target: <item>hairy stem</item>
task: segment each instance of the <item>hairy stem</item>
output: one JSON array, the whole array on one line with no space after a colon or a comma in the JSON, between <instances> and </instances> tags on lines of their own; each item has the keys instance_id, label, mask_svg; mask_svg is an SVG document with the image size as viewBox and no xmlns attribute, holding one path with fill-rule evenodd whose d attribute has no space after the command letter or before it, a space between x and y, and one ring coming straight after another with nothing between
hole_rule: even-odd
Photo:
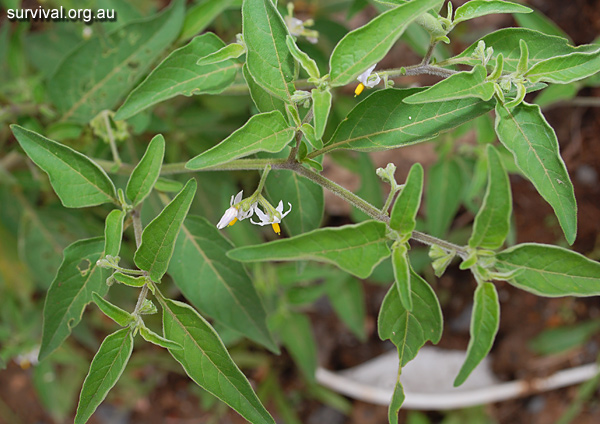
<instances>
[{"instance_id":1,"label":"hairy stem","mask_svg":"<svg viewBox=\"0 0 600 424\"><path fill-rule=\"evenodd\" d=\"M132 210L131 213L135 237L136 245L137 249L141 245L143 228L142 226L140 212L140 206ZM133 314L135 316L139 315L139 311L140 311L147 296L148 292L148 288L147 284L144 284L141 289ZM147 276L147 272L144 271L143 275Z\"/></svg>"},{"instance_id":2,"label":"hairy stem","mask_svg":"<svg viewBox=\"0 0 600 424\"><path fill-rule=\"evenodd\" d=\"M110 121L109 112L105 110L104 114L104 119L109 140L109 142L115 165L120 165L121 161L116 144Z\"/></svg>"}]
</instances>

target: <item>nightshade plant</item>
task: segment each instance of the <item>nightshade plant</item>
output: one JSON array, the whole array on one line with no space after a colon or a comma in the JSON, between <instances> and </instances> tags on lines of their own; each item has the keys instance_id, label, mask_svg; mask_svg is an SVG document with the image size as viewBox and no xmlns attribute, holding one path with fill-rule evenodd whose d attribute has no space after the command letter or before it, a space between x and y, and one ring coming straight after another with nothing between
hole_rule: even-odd
<instances>
[{"instance_id":1,"label":"nightshade plant","mask_svg":"<svg viewBox=\"0 0 600 424\"><path fill-rule=\"evenodd\" d=\"M532 243L504 247L510 228L512 201L507 169L525 176L552 207L568 244L575 242L577 223L573 186L561 156L556 135L536 105L524 101L527 94L551 85L590 81L600 69L600 44L573 46L564 38L527 28L507 28L491 32L454 57L436 57L439 43L450 43L449 33L462 22L493 13L531 13L531 9L513 2L471 0L454 10L451 1L443 11L444 0L375 1L380 14L363 26L344 35L331 51L328 67L310 53L319 33L271 0L242 0L242 32L231 45L210 32L197 36L224 7L219 0L208 0L186 11L183 0L176 0L156 16L125 22L107 34L95 35L73 48L48 76L48 93L61 125L88 125L111 149L113 160L91 158L24 125L11 125L12 132L26 155L45 172L64 207L77 209L107 204L104 236L75 241L64 250L63 261L47 293L39 360L44 360L68 338L90 301L121 327L103 340L83 384L75 423L85 423L120 377L132 353L135 335L168 350L194 382L222 400L251 423L275 423L205 317L278 353L273 331L292 355L308 380L314 380L316 359L308 321L300 314L275 308L258 288L266 278L259 262L298 261L298 271L281 264L275 267L292 281L300 274L330 275L335 266L344 272L335 284L334 308L350 293L349 305L360 303L360 286L354 276L363 280L382 267L389 267L391 286L381 306L378 323L379 336L397 345L401 369L427 341L438 343L442 333L442 313L434 290L411 266L409 251L419 244L427 244L436 275L441 276L454 257L461 261L460 268L471 272L477 282L467 357L454 383L460 386L490 350L498 329L500 309L494 281L504 281L540 296L592 296L600 294L600 264L562 247ZM194 147L196 155L183 162L163 162L175 152L161 134L155 135L139 161L125 164L120 158L118 140L132 137L127 125L151 132L149 108L178 96L227 93L250 93L256 114L214 146ZM464 183L462 161L447 148L427 173L424 232L415 230L424 186L424 169L415 163L403 184L396 181L393 163L375 172L391 189L385 203L362 189L356 195L321 175L323 156L329 154L341 161L356 156L364 180L379 185L365 152L387 150L424 142L471 122L486 125L493 110L497 137L483 137L474 149L477 157L470 169L473 184ZM356 224L319 229L324 207L323 190L329 190L356 208ZM382 70L378 64L408 31L411 45L424 55L420 64ZM475 214L472 231L465 246L445 240L454 215L462 202ZM228 205L210 218L188 214L196 195L214 193L214 184ZM354 108L332 129L335 88L347 86L357 94ZM116 283L140 291L134 310L128 312L103 298ZM246 171L247 198L233 186L204 177L212 171ZM428 74L441 78L435 85L421 88L393 88L404 76ZM284 227L289 236L265 242L251 230L251 224L270 225L277 234ZM389 421L395 424L404 395L398 379L389 410ZM144 228L142 208L152 198L163 202ZM191 305L171 298L174 292L161 282L167 273ZM360 336L359 307L341 314ZM162 313L162 330L152 330L145 324L145 315ZM132 226L136 244L133 252L121 245L125 230ZM164 176L187 174L185 185ZM426 46L415 41L415 34L426 35ZM233 245L224 235L242 227L235 234ZM296 334L307 334L306 340L295 340ZM197 125L210 127L210 117ZM316 269L313 262L330 264ZM262 173L255 185L255 171Z\"/></svg>"}]
</instances>

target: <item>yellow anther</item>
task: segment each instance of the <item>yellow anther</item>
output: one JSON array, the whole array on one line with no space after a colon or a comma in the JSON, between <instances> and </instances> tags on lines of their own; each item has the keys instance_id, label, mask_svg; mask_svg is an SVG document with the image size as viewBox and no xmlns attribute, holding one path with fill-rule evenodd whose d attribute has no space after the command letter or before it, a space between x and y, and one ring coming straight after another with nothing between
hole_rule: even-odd
<instances>
[{"instance_id":1,"label":"yellow anther","mask_svg":"<svg viewBox=\"0 0 600 424\"><path fill-rule=\"evenodd\" d=\"M355 97L360 95L363 91L365 87L363 83L359 83L355 90Z\"/></svg>"},{"instance_id":2,"label":"yellow anther","mask_svg":"<svg viewBox=\"0 0 600 424\"><path fill-rule=\"evenodd\" d=\"M272 226L273 229L276 234L280 235L281 232L280 227L278 223L273 223Z\"/></svg>"},{"instance_id":3,"label":"yellow anther","mask_svg":"<svg viewBox=\"0 0 600 424\"><path fill-rule=\"evenodd\" d=\"M238 220L237 216L236 218L235 218L227 225L229 226L233 226Z\"/></svg>"}]
</instances>

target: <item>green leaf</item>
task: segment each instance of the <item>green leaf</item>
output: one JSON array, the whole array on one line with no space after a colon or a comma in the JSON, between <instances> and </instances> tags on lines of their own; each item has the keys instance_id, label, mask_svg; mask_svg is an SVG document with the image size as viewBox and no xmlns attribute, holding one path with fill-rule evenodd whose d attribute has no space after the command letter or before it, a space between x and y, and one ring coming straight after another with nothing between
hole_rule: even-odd
<instances>
[{"instance_id":1,"label":"green leaf","mask_svg":"<svg viewBox=\"0 0 600 424\"><path fill-rule=\"evenodd\" d=\"M144 230L142 234L142 241L134 256L134 262L141 269L147 271L150 278L158 283L166 272L172 256L176 239L182 224L186 216L196 191L196 181L192 178L186 184L182 190Z\"/></svg>"},{"instance_id":2,"label":"green leaf","mask_svg":"<svg viewBox=\"0 0 600 424\"><path fill-rule=\"evenodd\" d=\"M429 285L418 275L411 271L411 287L413 303L413 311L407 311L402 305L396 287L392 286L386 295L380 309L378 320L378 329L379 337L383 340L390 340L398 349L401 368L416 356L417 352L428 340L436 344L440 341L443 329L441 309L437 297Z\"/></svg>"},{"instance_id":3,"label":"green leaf","mask_svg":"<svg viewBox=\"0 0 600 424\"><path fill-rule=\"evenodd\" d=\"M340 124L331 139L320 153L340 148L364 151L376 151L390 149L413 144L428 140L435 137L442 132L453 128L490 111L493 107L492 101L484 102L476 98L468 98L430 104L419 104L411 105L402 102L405 98L423 89L417 88L410 89L389 89L376 91L356 106ZM355 125L360 121L361 125Z\"/></svg>"},{"instance_id":4,"label":"green leaf","mask_svg":"<svg viewBox=\"0 0 600 424\"><path fill-rule=\"evenodd\" d=\"M400 236L402 237L411 235L416 226L416 218L421 202L421 197L423 189L423 169L420 163L415 163L411 168L407 177L405 184L397 198L392 209L390 221L390 228L399 232Z\"/></svg>"},{"instance_id":5,"label":"green leaf","mask_svg":"<svg viewBox=\"0 0 600 424\"><path fill-rule=\"evenodd\" d=\"M401 244L392 249L392 262L395 280L395 284L403 308L410 312L413 308L413 305L411 293L411 285L410 266L408 258L406 245Z\"/></svg>"},{"instance_id":6,"label":"green leaf","mask_svg":"<svg viewBox=\"0 0 600 424\"><path fill-rule=\"evenodd\" d=\"M215 18L232 5L233 0L205 0L189 8L186 13L181 32L179 36L179 40L186 40L191 38L198 34L202 33L210 24Z\"/></svg>"},{"instance_id":7,"label":"green leaf","mask_svg":"<svg viewBox=\"0 0 600 424\"><path fill-rule=\"evenodd\" d=\"M565 84L583 79L600 72L600 49L595 52L589 53L572 53L567 55L554 57L537 63L529 69L525 75L531 82L546 82L560 84Z\"/></svg>"},{"instance_id":8,"label":"green leaf","mask_svg":"<svg viewBox=\"0 0 600 424\"><path fill-rule=\"evenodd\" d=\"M116 193L114 185L105 172L94 162L82 154L70 148L17 125L11 125L10 127L15 137L25 152L42 170L48 174L52 186L65 207L77 208L96 205L109 202L116 202Z\"/></svg>"},{"instance_id":9,"label":"green leaf","mask_svg":"<svg viewBox=\"0 0 600 424\"><path fill-rule=\"evenodd\" d=\"M398 413L405 399L403 388L400 382L400 369L399 372L390 404L388 408L388 420L390 424L398 424ZM429 421L426 422L429 423Z\"/></svg>"},{"instance_id":10,"label":"green leaf","mask_svg":"<svg viewBox=\"0 0 600 424\"><path fill-rule=\"evenodd\" d=\"M426 190L426 208L427 224L429 233L435 237L444 237L448 230L460 205L462 199L463 179L460 166L456 159L452 158L450 159L444 158L429 168L427 185Z\"/></svg>"},{"instance_id":11,"label":"green leaf","mask_svg":"<svg viewBox=\"0 0 600 424\"><path fill-rule=\"evenodd\" d=\"M199 59L198 58L197 65L207 65L219 63L226 61L230 59L236 59L245 53L244 46L236 43L232 43L223 47L217 51Z\"/></svg>"},{"instance_id":12,"label":"green leaf","mask_svg":"<svg viewBox=\"0 0 600 424\"><path fill-rule=\"evenodd\" d=\"M286 38L289 34L287 26L271 0L245 0L242 5L242 32L247 51L246 58L246 63L249 73L259 85L272 94L291 104L291 96L295 91L293 82L295 78L295 61L286 44Z\"/></svg>"},{"instance_id":13,"label":"green leaf","mask_svg":"<svg viewBox=\"0 0 600 424\"><path fill-rule=\"evenodd\" d=\"M323 188L310 180L300 176L294 172L284 170L280 171L272 171L269 175L266 185L267 192L274 205L282 199L286 206L288 201L293 207L292 212L282 220L282 224L289 235L293 236L305 233L319 228L324 215L324 195Z\"/></svg>"},{"instance_id":14,"label":"green leaf","mask_svg":"<svg viewBox=\"0 0 600 424\"><path fill-rule=\"evenodd\" d=\"M584 344L600 330L600 321L594 320L579 323L575 325L544 329L541 333L529 341L528 347L538 355L550 355L562 353L578 347L583 347Z\"/></svg>"},{"instance_id":15,"label":"green leaf","mask_svg":"<svg viewBox=\"0 0 600 424\"><path fill-rule=\"evenodd\" d=\"M278 110L255 115L250 118L245 125L236 131L220 143L187 162L186 168L196 170L218 165L229 162L235 159L263 151L274 153L282 151L294 137L295 131L287 122Z\"/></svg>"},{"instance_id":16,"label":"green leaf","mask_svg":"<svg viewBox=\"0 0 600 424\"><path fill-rule=\"evenodd\" d=\"M135 319L131 314L120 308L106 300L96 292L92 292L92 298L94 302L104 314L121 326L125 327L132 323Z\"/></svg>"},{"instance_id":17,"label":"green leaf","mask_svg":"<svg viewBox=\"0 0 600 424\"><path fill-rule=\"evenodd\" d=\"M154 189L164 192L179 192L183 188L183 184L179 181L166 178L162 177L159 177L154 185Z\"/></svg>"},{"instance_id":18,"label":"green leaf","mask_svg":"<svg viewBox=\"0 0 600 424\"><path fill-rule=\"evenodd\" d=\"M533 9L533 13L525 14L518 14L513 16L519 27L531 29L548 35L560 37L565 39L572 43L570 36L563 31L558 25L538 10Z\"/></svg>"},{"instance_id":19,"label":"green leaf","mask_svg":"<svg viewBox=\"0 0 600 424\"><path fill-rule=\"evenodd\" d=\"M113 109L147 71L152 64L175 39L179 33L183 19L184 12L183 1L177 0L161 13L146 19L136 21L112 32L105 38L93 37L82 43L66 57L48 83L48 93L62 115L62 120L82 123L86 123L103 110Z\"/></svg>"},{"instance_id":20,"label":"green leaf","mask_svg":"<svg viewBox=\"0 0 600 424\"><path fill-rule=\"evenodd\" d=\"M510 227L510 218L512 210L512 200L509 180L499 155L496 149L491 145L487 145L488 173L488 184L482 205L475 218L473 228L473 232L469 240L469 246L473 248L479 247L493 250L501 247L508 234Z\"/></svg>"},{"instance_id":21,"label":"green leaf","mask_svg":"<svg viewBox=\"0 0 600 424\"><path fill-rule=\"evenodd\" d=\"M331 304L336 313L357 338L362 341L366 341L366 331L365 324L366 316L365 299L362 285L360 281L350 276L340 277L326 281L326 289ZM306 288L302 286L302 291Z\"/></svg>"},{"instance_id":22,"label":"green leaf","mask_svg":"<svg viewBox=\"0 0 600 424\"><path fill-rule=\"evenodd\" d=\"M318 140L322 139L328 120L332 102L332 95L329 89L320 90L322 89L312 89L311 93L313 104L313 110L315 134ZM316 147L321 149L322 146Z\"/></svg>"},{"instance_id":23,"label":"green leaf","mask_svg":"<svg viewBox=\"0 0 600 424\"><path fill-rule=\"evenodd\" d=\"M317 351L316 344L311 327L310 319L306 316L299 313L289 312L283 316L277 326L283 344L301 370L307 380L314 383L317 366Z\"/></svg>"},{"instance_id":24,"label":"green leaf","mask_svg":"<svg viewBox=\"0 0 600 424\"><path fill-rule=\"evenodd\" d=\"M495 66L496 58L501 52L504 62L504 71L507 73L516 71L517 66L520 56L520 40L522 40L527 44L530 55L529 56L528 64L532 66L541 61L557 56L561 56L576 52L589 52L598 50L598 45L585 45L574 47L564 38L551 35L547 35L537 31L524 28L504 28L486 35L474 43L453 59L460 59L460 63L475 65L481 63L480 59L476 59L473 54L480 40L484 40L486 47L493 47L494 51L494 56L487 65L490 66Z\"/></svg>"},{"instance_id":25,"label":"green leaf","mask_svg":"<svg viewBox=\"0 0 600 424\"><path fill-rule=\"evenodd\" d=\"M386 227L384 223L376 221L367 221L356 225L348 225L336 228L323 228L286 239L277 240L269 243L233 249L226 254L231 258L243 262L261 262L274 260L283 261L314 260L333 264L346 271L360 278L367 278L375 266L390 254L387 244Z\"/></svg>"},{"instance_id":26,"label":"green leaf","mask_svg":"<svg viewBox=\"0 0 600 424\"><path fill-rule=\"evenodd\" d=\"M319 70L315 61L307 54L299 49L296 44L293 38L289 34L286 37L286 43L290 52L299 63L304 69L311 78L319 79L320 75Z\"/></svg>"},{"instance_id":27,"label":"green leaf","mask_svg":"<svg viewBox=\"0 0 600 424\"><path fill-rule=\"evenodd\" d=\"M173 257L168 270L178 288L189 301L204 314L208 315L216 321L277 352L278 348L273 341L266 325L266 313L256 290L242 264L228 258L225 253L232 249L233 245L221 235L215 226L202 217L190 216L185 221L176 243Z\"/></svg>"},{"instance_id":28,"label":"green leaf","mask_svg":"<svg viewBox=\"0 0 600 424\"><path fill-rule=\"evenodd\" d=\"M131 201L134 207L140 204L151 192L159 177L164 156L165 146L165 141L163 136L158 133L151 141L148 146L144 155L131 174L126 189L127 196Z\"/></svg>"},{"instance_id":29,"label":"green leaf","mask_svg":"<svg viewBox=\"0 0 600 424\"><path fill-rule=\"evenodd\" d=\"M108 214L105 221L105 244L104 251L105 255L118 256L120 251L123 233L123 222L126 214L121 210L115 209Z\"/></svg>"},{"instance_id":30,"label":"green leaf","mask_svg":"<svg viewBox=\"0 0 600 424\"><path fill-rule=\"evenodd\" d=\"M486 282L480 284L475 292L473 311L472 313L470 331L470 339L465 360L454 382L454 387L462 385L471 373L487 355L491 349L499 327L500 319L500 306L496 289L492 283Z\"/></svg>"},{"instance_id":31,"label":"green leaf","mask_svg":"<svg viewBox=\"0 0 600 424\"><path fill-rule=\"evenodd\" d=\"M104 239L100 237L76 241L64 250L64 259L48 292L44 306L44 317L42 339L39 356L40 362L61 345L81 319L86 305L92 301L92 293L95 292L102 296L107 293L108 287L105 282L109 273L95 264L103 255Z\"/></svg>"},{"instance_id":32,"label":"green leaf","mask_svg":"<svg viewBox=\"0 0 600 424\"><path fill-rule=\"evenodd\" d=\"M376 169L370 156L366 153L358 152L353 158L353 167L352 171L357 173L360 178L360 186L354 193L375 207L379 207L383 205L381 182L380 178L376 175ZM350 216L353 221L357 223L373 219L367 214L354 206L351 210Z\"/></svg>"},{"instance_id":33,"label":"green leaf","mask_svg":"<svg viewBox=\"0 0 600 424\"><path fill-rule=\"evenodd\" d=\"M160 346L166 349L181 350L182 346L174 342L163 337L142 325L142 326L138 327L140 334L145 340L158 346Z\"/></svg>"},{"instance_id":34,"label":"green leaf","mask_svg":"<svg viewBox=\"0 0 600 424\"><path fill-rule=\"evenodd\" d=\"M491 14L512 13L531 13L532 9L519 4L506 1L494 0L471 0L456 9L453 22L454 25L460 22Z\"/></svg>"},{"instance_id":35,"label":"green leaf","mask_svg":"<svg viewBox=\"0 0 600 424\"><path fill-rule=\"evenodd\" d=\"M128 328L124 328L107 336L101 345L90 366L89 372L84 381L74 423L77 424L82 424L86 423L96 409L102 402L112 387L116 384L123 372L128 362L133 349L133 341L132 330Z\"/></svg>"},{"instance_id":36,"label":"green leaf","mask_svg":"<svg viewBox=\"0 0 600 424\"><path fill-rule=\"evenodd\" d=\"M494 94L494 82L486 80L487 72L483 65L477 65L469 72L461 72L450 76L425 90L412 95L404 99L404 102L410 104L434 102L438 102L473 97L486 101L490 100Z\"/></svg>"},{"instance_id":37,"label":"green leaf","mask_svg":"<svg viewBox=\"0 0 600 424\"><path fill-rule=\"evenodd\" d=\"M151 106L179 95L190 96L200 94L218 94L224 90L233 83L237 70L241 66L234 60L226 60L213 64L197 65L198 57L205 57L221 49L226 44L213 33L207 33L196 37L185 46L174 51L158 65L142 83L132 91L115 115L115 120L121 120L129 118Z\"/></svg>"},{"instance_id":38,"label":"green leaf","mask_svg":"<svg viewBox=\"0 0 600 424\"><path fill-rule=\"evenodd\" d=\"M142 287L148 282L146 276L133 277L119 272L115 272L112 276L117 281L123 284L133 287Z\"/></svg>"},{"instance_id":39,"label":"green leaf","mask_svg":"<svg viewBox=\"0 0 600 424\"><path fill-rule=\"evenodd\" d=\"M524 174L534 185L539 193L553 208L569 244L574 242L577 230L577 207L572 184L563 161L559 153L559 147L556 135L541 113L539 106L522 103L510 111L499 103L496 108L496 131L501 142L514 156L515 162Z\"/></svg>"},{"instance_id":40,"label":"green leaf","mask_svg":"<svg viewBox=\"0 0 600 424\"><path fill-rule=\"evenodd\" d=\"M363 26L346 34L335 47L330 59L330 82L333 87L345 85L353 81L356 77L385 56L405 30L411 22L430 9L442 4L443 0L422 0L417 2L410 2L387 11L376 17Z\"/></svg>"},{"instance_id":41,"label":"green leaf","mask_svg":"<svg viewBox=\"0 0 600 424\"><path fill-rule=\"evenodd\" d=\"M200 386L223 401L235 410L247 420L254 424L262 423L275 424L275 422L261 403L244 375L235 364L215 331L206 320L187 304L159 297L160 302L163 308L163 321L164 337L180 345L183 349L169 349L170 353L183 367L188 375Z\"/></svg>"},{"instance_id":42,"label":"green leaf","mask_svg":"<svg viewBox=\"0 0 600 424\"><path fill-rule=\"evenodd\" d=\"M550 297L575 296L580 297L600 295L600 263L591 260L578 253L556 246L531 243L527 243L514 246L497 254L496 268L503 272L515 272L515 275L507 280L512 285L540 296Z\"/></svg>"},{"instance_id":43,"label":"green leaf","mask_svg":"<svg viewBox=\"0 0 600 424\"><path fill-rule=\"evenodd\" d=\"M248 86L250 93L250 95L259 112L270 112L276 110L280 112L284 117L286 113L285 103L281 99L267 91L259 85L257 83L247 70L247 66L245 63L242 69L244 78Z\"/></svg>"}]
</instances>

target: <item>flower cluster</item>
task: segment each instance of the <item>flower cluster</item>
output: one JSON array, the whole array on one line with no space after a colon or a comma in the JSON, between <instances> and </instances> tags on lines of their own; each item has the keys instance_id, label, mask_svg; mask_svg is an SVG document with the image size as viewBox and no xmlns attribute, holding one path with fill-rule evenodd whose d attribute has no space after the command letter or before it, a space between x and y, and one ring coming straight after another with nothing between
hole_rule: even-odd
<instances>
[{"instance_id":1,"label":"flower cluster","mask_svg":"<svg viewBox=\"0 0 600 424\"><path fill-rule=\"evenodd\" d=\"M290 209L284 213L282 200L275 209L261 194L242 200L243 191L240 191L235 197L231 196L230 207L227 209L217 225L218 230L233 225L238 221L253 217L255 212L260 221L257 222L251 219L250 222L256 225L264 226L265 225L271 225L275 233L280 234L281 231L280 226L281 220L291 211L292 207L291 203L288 203ZM258 207L259 203L265 211L264 212Z\"/></svg>"}]
</instances>

